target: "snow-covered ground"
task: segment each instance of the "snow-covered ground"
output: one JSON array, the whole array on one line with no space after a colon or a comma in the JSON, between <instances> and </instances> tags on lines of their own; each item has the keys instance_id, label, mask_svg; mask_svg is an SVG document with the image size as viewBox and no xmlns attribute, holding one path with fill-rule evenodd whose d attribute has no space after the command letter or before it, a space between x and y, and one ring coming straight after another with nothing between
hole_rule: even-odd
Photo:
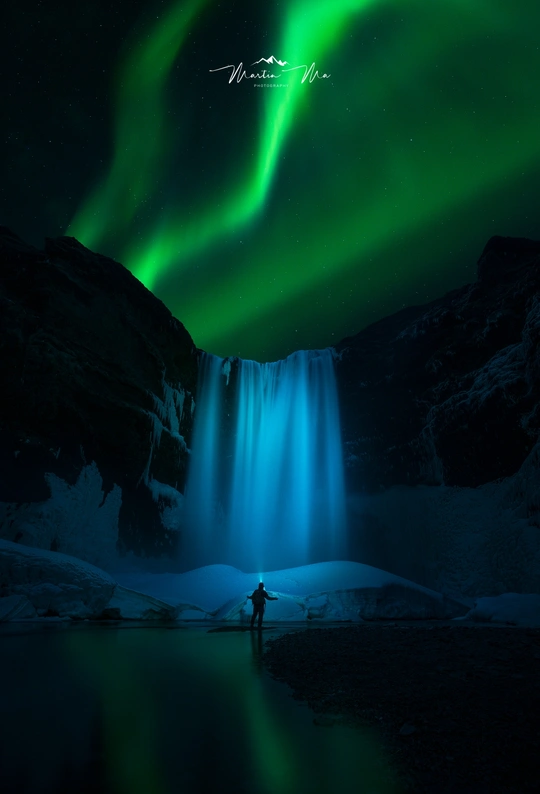
<instances>
[{"instance_id":1,"label":"snow-covered ground","mask_svg":"<svg viewBox=\"0 0 540 794\"><path fill-rule=\"evenodd\" d=\"M268 619L282 621L313 619L324 620L360 620L366 618L401 617L420 618L451 617L466 612L468 606L451 601L440 594L397 576L364 564L346 561L334 561L263 573L245 573L233 567L224 565L212 565L181 574L162 574L126 573L112 574L121 585L152 596L179 608L179 616L185 619L200 619L201 614L194 614L182 604L195 604L215 619L247 621L252 606L246 596L257 588L259 581L263 581L269 593L277 596L279 601L268 604L267 611Z\"/></svg>"},{"instance_id":2,"label":"snow-covered ground","mask_svg":"<svg viewBox=\"0 0 540 794\"><path fill-rule=\"evenodd\" d=\"M361 621L365 619L425 619L450 618L527 625L540 625L540 596L509 593L495 597L484 597L466 604L382 570L356 562L336 561L262 573L245 573L231 566L213 565L180 574L120 573L113 575L75 557L0 540L0 621L34 619L50 617L71 619L204 620L210 619L244 623L250 620L251 603L247 598L262 580L270 594L279 598L267 604L267 619L273 621Z\"/></svg>"},{"instance_id":3,"label":"snow-covered ground","mask_svg":"<svg viewBox=\"0 0 540 794\"><path fill-rule=\"evenodd\" d=\"M484 597L477 600L475 605L463 618L479 622L493 622L524 626L540 626L540 594L525 594L507 593L494 597Z\"/></svg>"},{"instance_id":4,"label":"snow-covered ground","mask_svg":"<svg viewBox=\"0 0 540 794\"><path fill-rule=\"evenodd\" d=\"M0 621L48 617L80 619L112 618L143 619L170 619L176 617L176 609L149 596L135 593L118 585L108 573L87 562L65 554L0 540Z\"/></svg>"}]
</instances>

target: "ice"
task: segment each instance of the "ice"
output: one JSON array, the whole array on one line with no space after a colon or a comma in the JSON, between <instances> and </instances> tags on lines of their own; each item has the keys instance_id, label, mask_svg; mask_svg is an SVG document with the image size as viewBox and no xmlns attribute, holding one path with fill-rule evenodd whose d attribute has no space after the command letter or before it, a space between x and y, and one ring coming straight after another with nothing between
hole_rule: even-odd
<instances>
[{"instance_id":1,"label":"ice","mask_svg":"<svg viewBox=\"0 0 540 794\"><path fill-rule=\"evenodd\" d=\"M184 601L192 603L209 612L219 608L237 594L246 591L252 592L258 584L258 575L248 575L231 566L215 564L180 574L168 573L161 574L139 573L113 573L118 583L130 589L145 593L173 605Z\"/></svg>"},{"instance_id":2,"label":"ice","mask_svg":"<svg viewBox=\"0 0 540 794\"><path fill-rule=\"evenodd\" d=\"M183 603L196 604L211 617L221 620L245 620L252 607L245 597L254 590L260 581L264 581L267 591L278 596L278 601L269 603L267 612L269 619L279 621L315 619L324 620L356 620L388 617L415 618L449 617L466 613L468 606L449 600L439 593L384 571L360 563L345 561L335 561L270 572L245 573L231 566L212 565L181 574L116 574L117 581L124 586L150 595L172 605ZM182 615L187 620L187 612Z\"/></svg>"},{"instance_id":3,"label":"ice","mask_svg":"<svg viewBox=\"0 0 540 794\"><path fill-rule=\"evenodd\" d=\"M176 608L157 599L128 589L121 586L117 585L114 590L113 594L106 608L105 614L114 617L125 619L150 620L169 620L177 618L177 612Z\"/></svg>"},{"instance_id":4,"label":"ice","mask_svg":"<svg viewBox=\"0 0 540 794\"><path fill-rule=\"evenodd\" d=\"M155 409L162 425L161 431L165 428L177 441L182 449L187 449L184 437L179 432L183 414L185 395L184 388L176 389L167 383L163 374L162 378L163 400L152 394Z\"/></svg>"},{"instance_id":5,"label":"ice","mask_svg":"<svg viewBox=\"0 0 540 794\"><path fill-rule=\"evenodd\" d=\"M181 387L175 388L165 381L165 373L162 373L162 384L163 399L149 391L149 395L153 400L154 411L142 411L149 417L151 425L149 457L139 481L144 483L150 489L153 498L156 502L163 496L172 503L166 510L164 524L167 528L178 529L178 525L182 494L172 487L161 483L153 477L150 471L155 451L159 448L163 432L167 433L175 440L179 456L182 452L191 453L180 430L184 414L184 407L186 396L186 391ZM187 393L191 400L191 413L193 413L194 403L191 394Z\"/></svg>"},{"instance_id":6,"label":"ice","mask_svg":"<svg viewBox=\"0 0 540 794\"><path fill-rule=\"evenodd\" d=\"M8 541L0 540L0 595L5 596L18 595L25 596L33 606L39 616L50 614L69 617L86 618L98 614L105 608L113 593L116 583L112 577L104 571L82 560L64 554L26 546Z\"/></svg>"},{"instance_id":7,"label":"ice","mask_svg":"<svg viewBox=\"0 0 540 794\"><path fill-rule=\"evenodd\" d=\"M36 616L36 611L30 602L25 596L19 595L13 595L0 598L0 622L13 620L17 619L32 618Z\"/></svg>"},{"instance_id":8,"label":"ice","mask_svg":"<svg viewBox=\"0 0 540 794\"><path fill-rule=\"evenodd\" d=\"M496 622L522 626L540 626L540 595L536 594L507 593L494 597L484 597L477 600L475 605L464 617L468 619L480 622Z\"/></svg>"},{"instance_id":9,"label":"ice","mask_svg":"<svg viewBox=\"0 0 540 794\"><path fill-rule=\"evenodd\" d=\"M115 484L108 494L104 492L103 481L96 464L92 463L82 468L74 485L69 483L52 473L45 473L45 479L50 490L50 498L43 502L22 504L14 503L0 503L0 522L2 535L7 541L16 539L29 546L55 550L87 560L95 565L107 567L117 559L118 521L122 500L121 488Z\"/></svg>"},{"instance_id":10,"label":"ice","mask_svg":"<svg viewBox=\"0 0 540 794\"><path fill-rule=\"evenodd\" d=\"M32 548L7 541L0 541L0 616L7 620L31 617L34 609L38 617L83 619L194 620L215 620L247 622L251 614L251 603L246 598L263 580L269 593L279 597L268 605L267 616L271 621L359 621L365 619L396 618L420 619L453 617L465 614L469 607L410 581L364 564L342 561L322 563L271 572L245 573L231 566L213 565L180 574L118 574L114 577L88 563L61 553Z\"/></svg>"},{"instance_id":11,"label":"ice","mask_svg":"<svg viewBox=\"0 0 540 794\"><path fill-rule=\"evenodd\" d=\"M121 586L106 572L82 560L57 552L53 552L0 540L0 620L16 620L36 617L76 619L96 619L100 618L150 620L157 619L173 620L184 610L197 613L197 606L179 603L173 606L149 595L133 591Z\"/></svg>"},{"instance_id":12,"label":"ice","mask_svg":"<svg viewBox=\"0 0 540 794\"><path fill-rule=\"evenodd\" d=\"M183 494L171 486L160 482L152 477L149 477L147 484L153 499L159 506L161 521L164 527L170 531L179 531L180 529L184 513L183 504L184 498Z\"/></svg>"}]
</instances>

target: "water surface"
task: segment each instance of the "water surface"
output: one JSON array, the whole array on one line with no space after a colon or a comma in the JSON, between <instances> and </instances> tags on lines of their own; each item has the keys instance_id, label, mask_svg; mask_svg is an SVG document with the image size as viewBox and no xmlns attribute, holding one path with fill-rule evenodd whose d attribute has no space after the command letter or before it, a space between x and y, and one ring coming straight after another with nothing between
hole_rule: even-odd
<instances>
[{"instance_id":1,"label":"water surface","mask_svg":"<svg viewBox=\"0 0 540 794\"><path fill-rule=\"evenodd\" d=\"M339 725L317 726L308 707L293 700L287 686L269 678L262 666L263 643L273 632L209 631L205 628L63 626L59 624L33 631L21 623L0 631L2 696L0 708L0 762L2 793L55 794L97 791L110 794L198 794L203 792L256 794L399 794L395 776L385 760L376 734Z\"/></svg>"}]
</instances>

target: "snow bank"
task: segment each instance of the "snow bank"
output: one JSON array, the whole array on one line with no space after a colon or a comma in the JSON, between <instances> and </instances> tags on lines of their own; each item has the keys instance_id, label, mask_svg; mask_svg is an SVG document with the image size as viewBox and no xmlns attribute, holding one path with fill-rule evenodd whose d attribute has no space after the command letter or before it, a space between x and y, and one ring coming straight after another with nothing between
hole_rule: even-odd
<instances>
[{"instance_id":1,"label":"snow bank","mask_svg":"<svg viewBox=\"0 0 540 794\"><path fill-rule=\"evenodd\" d=\"M104 611L104 617L122 619L153 620L174 620L177 616L177 609L172 606L150 596L139 593L120 586L116 584L113 594Z\"/></svg>"},{"instance_id":2,"label":"snow bank","mask_svg":"<svg viewBox=\"0 0 540 794\"><path fill-rule=\"evenodd\" d=\"M132 591L121 586L106 572L86 562L70 556L0 540L0 621L40 617L48 617L80 619L105 619L168 620L175 619L181 610L198 610L190 604L179 604L174 607L148 595Z\"/></svg>"},{"instance_id":3,"label":"snow bank","mask_svg":"<svg viewBox=\"0 0 540 794\"><path fill-rule=\"evenodd\" d=\"M96 615L103 611L113 594L116 584L112 577L97 567L71 556L57 552L53 552L0 540L0 596L20 595L26 597L40 616L50 614L62 617L88 618Z\"/></svg>"},{"instance_id":4,"label":"snow bank","mask_svg":"<svg viewBox=\"0 0 540 794\"><path fill-rule=\"evenodd\" d=\"M540 595L534 594L525 594L508 593L493 597L484 597L477 600L475 606L463 618L481 622L498 622L521 626L540 626Z\"/></svg>"},{"instance_id":5,"label":"snow bank","mask_svg":"<svg viewBox=\"0 0 540 794\"><path fill-rule=\"evenodd\" d=\"M39 616L80 619L199 620L207 619L246 622L251 618L251 602L246 598L263 578L263 574L246 574L230 566L214 565L181 574L124 574L118 576L119 581L95 566L70 556L0 540L0 621ZM279 598L268 605L268 619L274 621L360 621L364 619L397 618L420 619L456 617L465 613L469 607L449 599L438 593L381 570L358 563L340 561L264 573L265 587Z\"/></svg>"},{"instance_id":6,"label":"snow bank","mask_svg":"<svg viewBox=\"0 0 540 794\"><path fill-rule=\"evenodd\" d=\"M96 464L92 463L82 468L75 484L71 485L53 473L45 473L45 480L50 490L50 498L43 502L23 504L13 503L0 503L0 536L7 540L15 540L28 546L54 550L86 560L95 565L102 566L112 565L117 559L118 521L122 498L121 488L116 485L105 495L103 488L103 481Z\"/></svg>"},{"instance_id":7,"label":"snow bank","mask_svg":"<svg viewBox=\"0 0 540 794\"><path fill-rule=\"evenodd\" d=\"M19 595L13 595L0 598L0 622L18 619L31 618L36 617L36 611L30 602L25 596Z\"/></svg>"},{"instance_id":8,"label":"snow bank","mask_svg":"<svg viewBox=\"0 0 540 794\"><path fill-rule=\"evenodd\" d=\"M353 543L351 553L376 567L387 569L462 601L469 601L471 608L477 598L505 593L538 592L540 576L540 443L536 443L519 471L510 477L474 488L441 486L396 486L378 494L356 494L349 497L350 533Z\"/></svg>"},{"instance_id":9,"label":"snow bank","mask_svg":"<svg viewBox=\"0 0 540 794\"><path fill-rule=\"evenodd\" d=\"M334 561L278 571L247 574L233 567L224 565L212 565L181 574L118 574L117 579L122 585L145 593L172 605L188 602L196 605L212 619L246 622L251 612L251 603L246 598L263 580L268 591L280 600L268 604L267 615L271 621L290 621L317 620L334 621L391 618L447 618L465 614L468 606L388 572L355 562ZM201 614L183 612L182 619L200 619Z\"/></svg>"}]
</instances>

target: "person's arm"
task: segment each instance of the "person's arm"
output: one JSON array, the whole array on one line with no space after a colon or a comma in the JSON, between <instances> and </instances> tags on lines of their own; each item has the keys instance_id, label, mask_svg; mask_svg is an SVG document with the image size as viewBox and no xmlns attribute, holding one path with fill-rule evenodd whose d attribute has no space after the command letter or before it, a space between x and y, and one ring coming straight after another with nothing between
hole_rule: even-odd
<instances>
[{"instance_id":1,"label":"person's arm","mask_svg":"<svg viewBox=\"0 0 540 794\"><path fill-rule=\"evenodd\" d=\"M247 598L251 600L252 599L252 595L247 595Z\"/></svg>"},{"instance_id":2,"label":"person's arm","mask_svg":"<svg viewBox=\"0 0 540 794\"><path fill-rule=\"evenodd\" d=\"M271 597L265 590L264 595L264 597L268 600L278 600L278 598L276 597Z\"/></svg>"}]
</instances>

